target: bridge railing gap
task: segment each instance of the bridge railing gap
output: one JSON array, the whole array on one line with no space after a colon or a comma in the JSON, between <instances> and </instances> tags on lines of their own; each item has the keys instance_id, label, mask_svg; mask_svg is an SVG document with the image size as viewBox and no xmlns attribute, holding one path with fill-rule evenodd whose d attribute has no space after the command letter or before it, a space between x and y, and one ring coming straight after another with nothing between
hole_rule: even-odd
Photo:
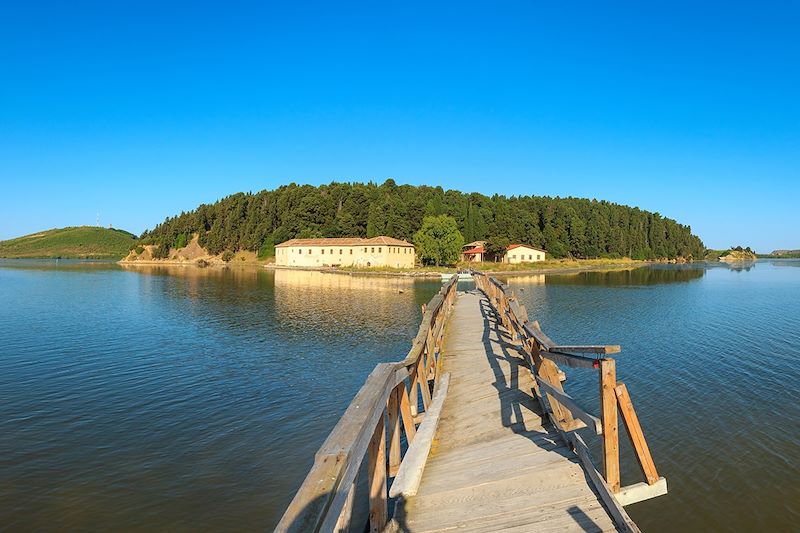
<instances>
[{"instance_id":1,"label":"bridge railing gap","mask_svg":"<svg viewBox=\"0 0 800 533\"><path fill-rule=\"evenodd\" d=\"M535 391L547 415L562 437L575 451L589 473L598 473L596 487L602 496L606 492L607 505L624 505L665 494L667 490L665 477L659 477L625 383L616 382L616 361L606 355L620 352L619 345L559 345L544 334L538 322L529 320L527 311L508 286L497 279L478 271L473 271L476 287L485 294L511 340L519 343L527 365L535 378ZM599 417L590 414L578 405L564 390L562 382L566 379L557 364L562 364L572 368L587 369L598 372L600 412ZM622 416L635 456L643 474L644 482L621 488L620 473L618 413ZM582 438L575 431L588 426L602 439L602 476L597 472ZM590 358L583 354L594 354Z\"/></svg>"},{"instance_id":2,"label":"bridge railing gap","mask_svg":"<svg viewBox=\"0 0 800 533\"><path fill-rule=\"evenodd\" d=\"M419 429L434 402L440 409L442 398L436 399L439 388L446 389L447 380L442 377L442 360L440 352L445 323L455 302L458 276L454 275L422 309L422 319L419 329L405 358L399 362L378 364L364 383L316 454L313 465L275 529L281 532L301 532L362 530L352 524L359 508L368 505L368 523L370 532L383 531L388 522L388 481L399 473ZM356 485L366 457L368 502L358 502ZM408 447L403 451L400 442L404 435ZM429 426L424 433L431 434Z\"/></svg>"}]
</instances>

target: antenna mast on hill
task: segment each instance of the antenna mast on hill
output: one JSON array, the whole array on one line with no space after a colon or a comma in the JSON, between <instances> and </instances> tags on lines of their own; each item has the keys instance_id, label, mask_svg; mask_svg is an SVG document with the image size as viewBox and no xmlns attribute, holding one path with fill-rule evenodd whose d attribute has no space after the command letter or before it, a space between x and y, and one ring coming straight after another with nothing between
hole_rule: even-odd
<instances>
[{"instance_id":1,"label":"antenna mast on hill","mask_svg":"<svg viewBox=\"0 0 800 533\"><path fill-rule=\"evenodd\" d=\"M100 216L99 211L96 216L96 226L100 227Z\"/></svg>"}]
</instances>

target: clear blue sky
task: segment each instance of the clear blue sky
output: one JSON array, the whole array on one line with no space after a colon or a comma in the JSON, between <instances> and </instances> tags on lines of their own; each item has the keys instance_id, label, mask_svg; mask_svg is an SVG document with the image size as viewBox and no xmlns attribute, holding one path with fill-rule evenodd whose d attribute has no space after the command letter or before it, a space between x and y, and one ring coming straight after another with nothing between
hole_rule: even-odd
<instances>
[{"instance_id":1,"label":"clear blue sky","mask_svg":"<svg viewBox=\"0 0 800 533\"><path fill-rule=\"evenodd\" d=\"M490 2L441 4L401 2L342 3L260 2L24 2L4 3L0 16L0 240L46 228L94 223L98 211L101 222L138 233L175 214L237 191L270 188L293 181L316 184L337 180L362 181L394 178L398 183L427 184L485 193L594 197L654 210L692 226L710 247L746 244L765 251L778 247L800 248L796 209L800 196L800 8L790 3L679 2L581 3Z\"/></svg>"}]
</instances>

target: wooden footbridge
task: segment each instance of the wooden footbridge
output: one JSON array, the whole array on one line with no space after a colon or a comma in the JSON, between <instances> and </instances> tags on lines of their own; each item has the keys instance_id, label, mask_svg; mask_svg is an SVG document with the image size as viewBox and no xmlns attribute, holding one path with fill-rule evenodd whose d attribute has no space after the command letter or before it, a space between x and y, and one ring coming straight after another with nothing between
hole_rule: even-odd
<instances>
[{"instance_id":1,"label":"wooden footbridge","mask_svg":"<svg viewBox=\"0 0 800 533\"><path fill-rule=\"evenodd\" d=\"M616 381L615 360L607 356L619 351L619 346L561 346L547 337L506 285L482 273L473 272L476 290L458 293L455 275L423 309L423 322L405 360L377 365L315 456L314 464L275 530L307 532L350 531L470 532L485 531L639 531L623 506L667 493L666 480L658 475L625 385ZM558 365L598 373L600 413L593 416L564 391L565 376ZM618 413L625 425L645 481L622 488L620 484ZM580 433L602 439L602 471L598 471Z\"/></svg>"}]
</instances>

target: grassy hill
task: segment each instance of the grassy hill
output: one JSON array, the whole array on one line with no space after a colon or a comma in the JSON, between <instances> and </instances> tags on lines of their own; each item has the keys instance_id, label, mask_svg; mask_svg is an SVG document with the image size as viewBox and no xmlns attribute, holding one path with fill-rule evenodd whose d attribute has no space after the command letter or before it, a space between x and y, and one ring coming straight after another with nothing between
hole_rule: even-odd
<instances>
[{"instance_id":1,"label":"grassy hill","mask_svg":"<svg viewBox=\"0 0 800 533\"><path fill-rule=\"evenodd\" d=\"M87 226L53 229L0 242L0 257L5 258L83 258L106 259L120 259L126 255L130 249L137 241L136 236L123 230Z\"/></svg>"}]
</instances>

